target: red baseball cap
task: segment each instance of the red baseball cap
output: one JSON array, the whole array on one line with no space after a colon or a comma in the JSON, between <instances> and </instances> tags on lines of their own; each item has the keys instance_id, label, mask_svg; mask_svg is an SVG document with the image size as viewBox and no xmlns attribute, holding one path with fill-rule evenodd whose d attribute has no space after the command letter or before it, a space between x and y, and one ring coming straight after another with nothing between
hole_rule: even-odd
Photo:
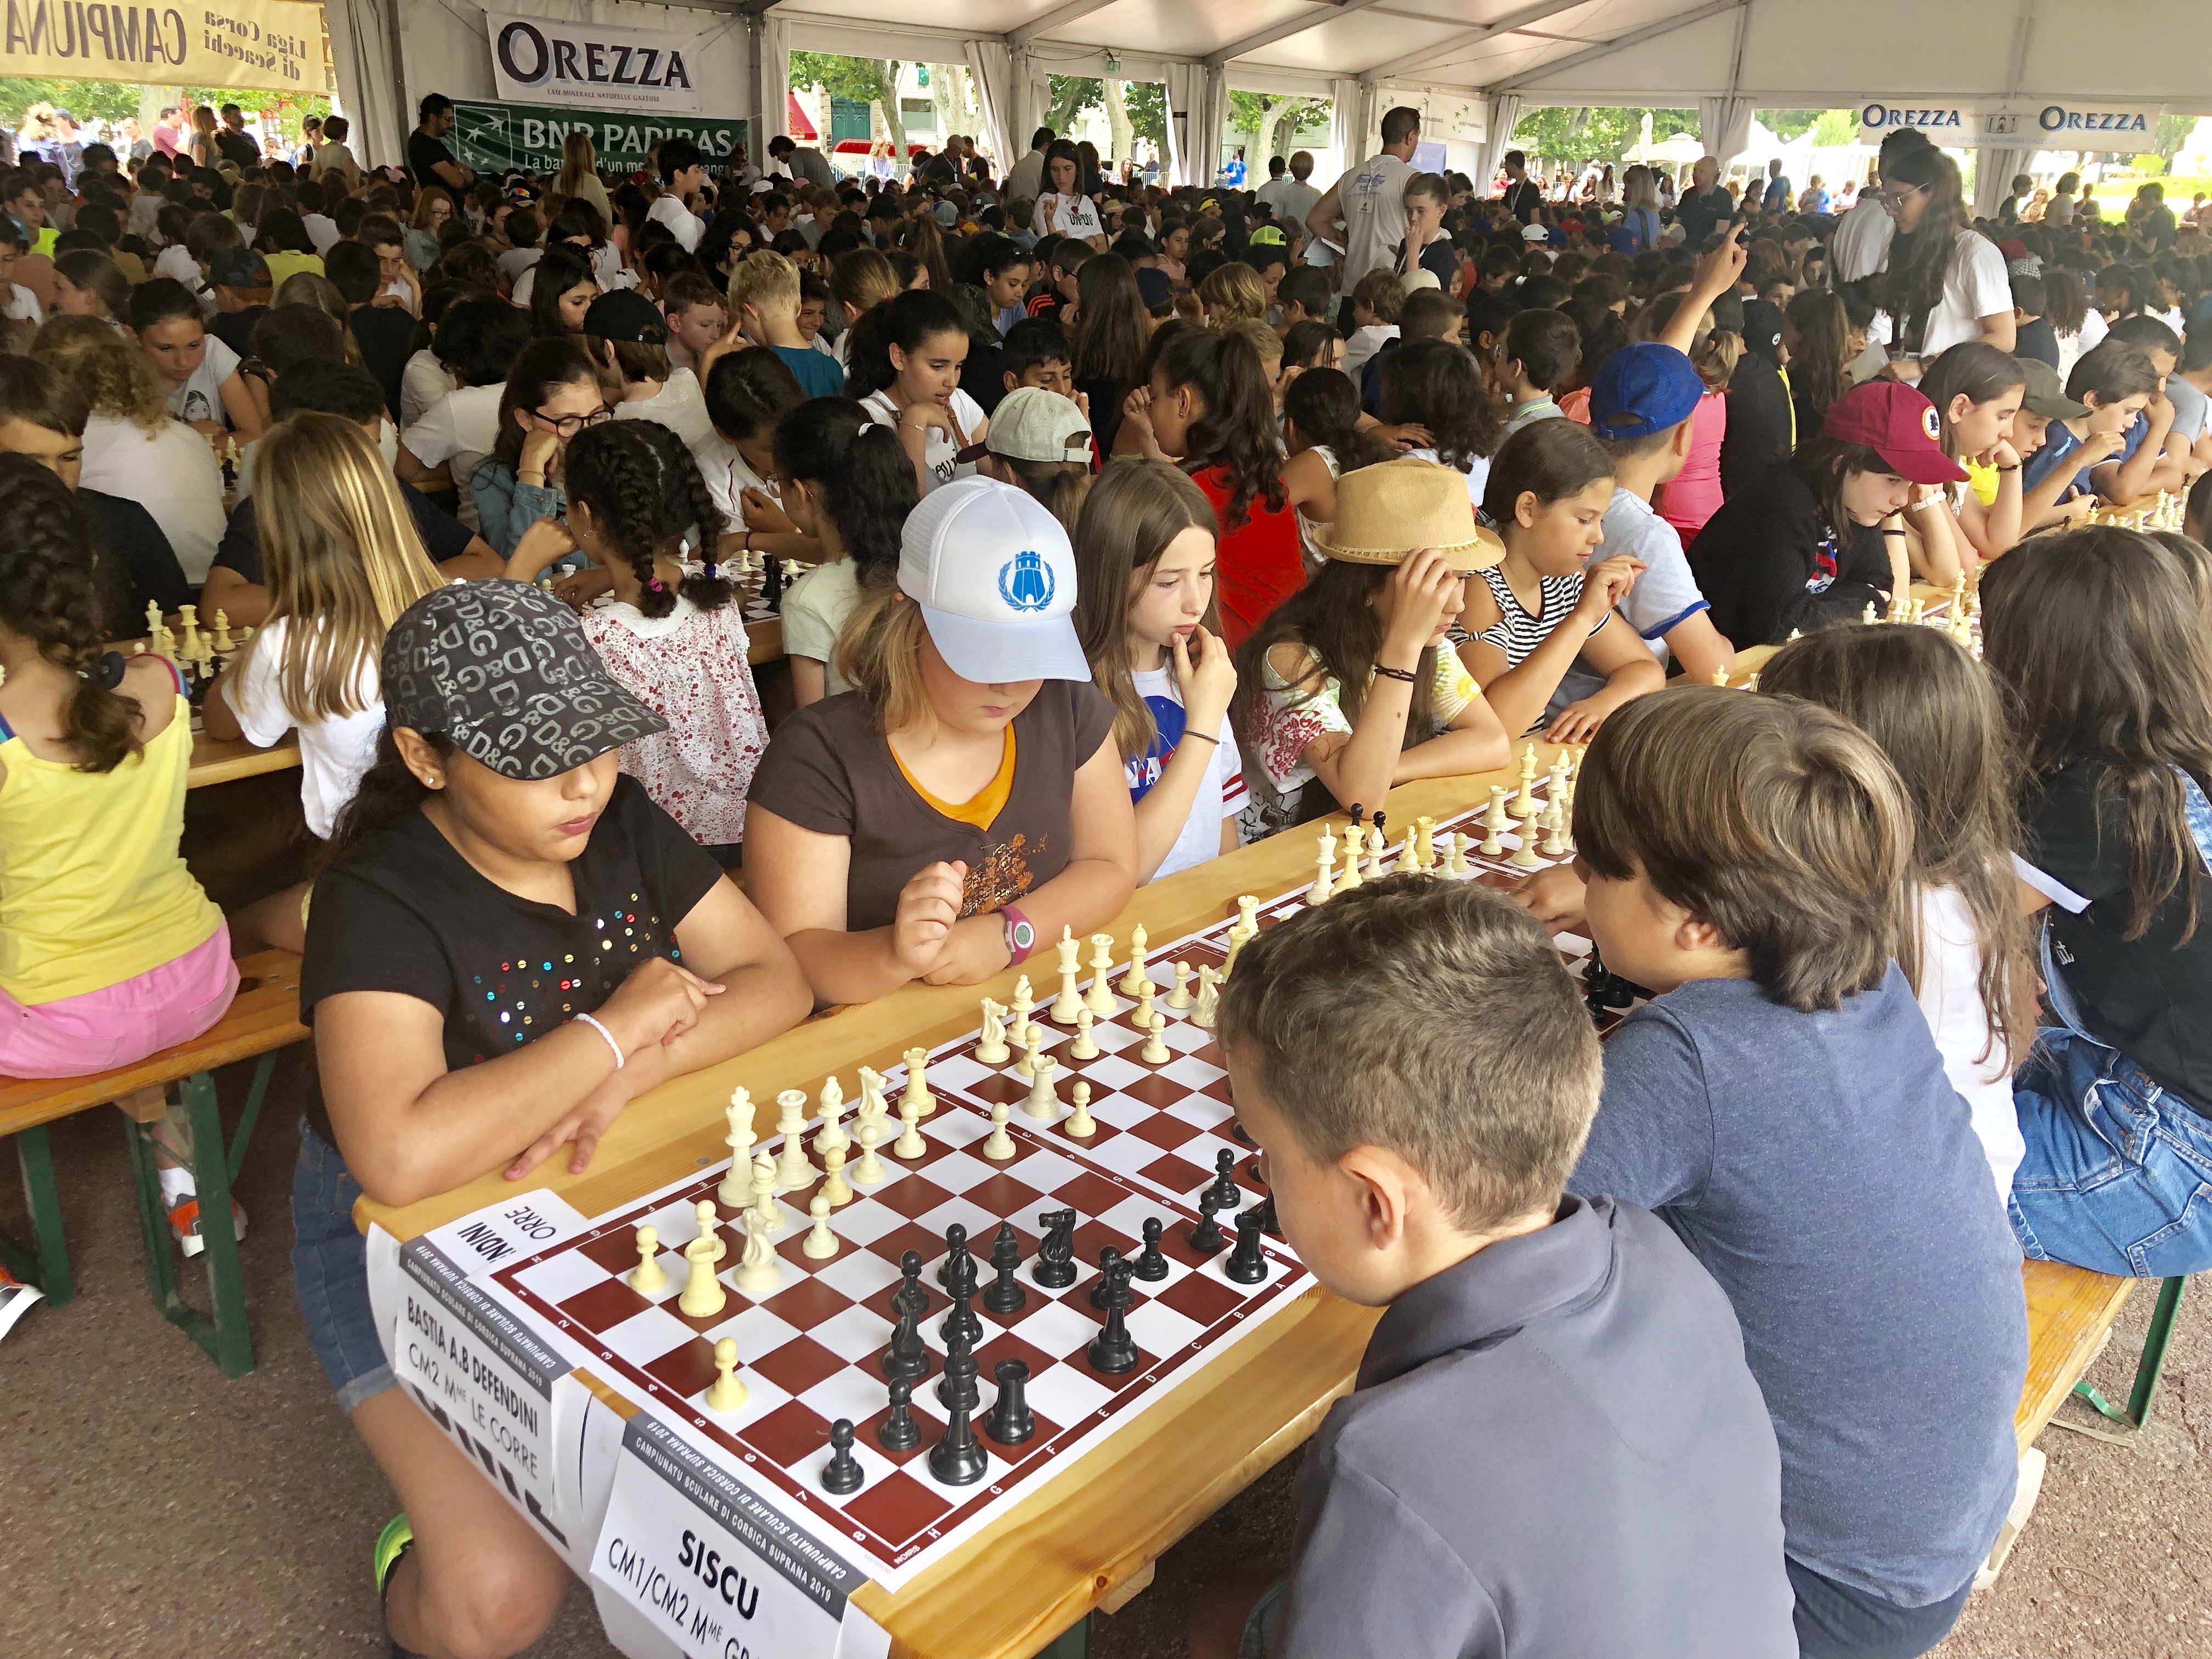
<instances>
[{"instance_id":1,"label":"red baseball cap","mask_svg":"<svg viewBox=\"0 0 2212 1659\"><path fill-rule=\"evenodd\" d=\"M1967 477L1965 469L1942 452L1941 419L1933 404L1917 389L1895 381L1875 380L1856 386L1828 407L1822 424L1823 435L1874 449L1893 473L1911 482L1928 484L1956 482Z\"/></svg>"}]
</instances>

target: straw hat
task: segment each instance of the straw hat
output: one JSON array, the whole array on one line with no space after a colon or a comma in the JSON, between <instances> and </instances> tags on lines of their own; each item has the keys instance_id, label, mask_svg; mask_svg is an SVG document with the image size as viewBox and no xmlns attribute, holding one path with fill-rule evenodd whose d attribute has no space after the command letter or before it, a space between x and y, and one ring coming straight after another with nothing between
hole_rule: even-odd
<instances>
[{"instance_id":1,"label":"straw hat","mask_svg":"<svg viewBox=\"0 0 2212 1659\"><path fill-rule=\"evenodd\" d=\"M1413 550L1433 547L1446 556L1457 571L1472 572L1498 565L1506 548L1496 533L1476 524L1463 475L1436 462L1407 457L1346 471L1337 481L1335 520L1315 526L1310 533L1315 546L1334 561L1370 565L1399 565Z\"/></svg>"}]
</instances>

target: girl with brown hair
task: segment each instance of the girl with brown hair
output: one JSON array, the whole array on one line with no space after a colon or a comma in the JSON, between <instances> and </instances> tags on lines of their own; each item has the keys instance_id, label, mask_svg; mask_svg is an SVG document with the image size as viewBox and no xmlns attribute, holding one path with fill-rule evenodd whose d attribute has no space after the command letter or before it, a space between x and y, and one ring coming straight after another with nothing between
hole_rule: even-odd
<instances>
[{"instance_id":1,"label":"girl with brown hair","mask_svg":"<svg viewBox=\"0 0 2212 1659\"><path fill-rule=\"evenodd\" d=\"M1879 302L1892 319L1888 342L1893 357L1932 359L1958 343L1979 338L2008 353L2017 343L2005 256L1993 244L1972 228L1972 216L1962 196L1957 164L1934 145L1922 145L1893 160L1884 173L1884 189L1897 225L1887 273L1877 287Z\"/></svg>"}]
</instances>

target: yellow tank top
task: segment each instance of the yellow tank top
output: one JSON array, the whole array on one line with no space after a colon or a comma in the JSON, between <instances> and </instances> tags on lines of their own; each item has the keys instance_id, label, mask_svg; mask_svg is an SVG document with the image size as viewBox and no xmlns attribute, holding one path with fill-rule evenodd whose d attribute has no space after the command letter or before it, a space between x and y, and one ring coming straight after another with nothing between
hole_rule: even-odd
<instances>
[{"instance_id":1,"label":"yellow tank top","mask_svg":"<svg viewBox=\"0 0 2212 1659\"><path fill-rule=\"evenodd\" d=\"M77 772L68 763L40 758L10 732L0 744L0 988L22 1005L38 1006L112 987L180 957L211 938L223 918L185 867L179 848L191 747L190 705L179 694L172 720L137 754L106 775Z\"/></svg>"},{"instance_id":2,"label":"yellow tank top","mask_svg":"<svg viewBox=\"0 0 2212 1659\"><path fill-rule=\"evenodd\" d=\"M1970 458L1961 462L1968 476L1966 482L1980 504L1986 507L1992 506L1996 499L2000 480L1997 470L1992 465L1985 465Z\"/></svg>"}]
</instances>

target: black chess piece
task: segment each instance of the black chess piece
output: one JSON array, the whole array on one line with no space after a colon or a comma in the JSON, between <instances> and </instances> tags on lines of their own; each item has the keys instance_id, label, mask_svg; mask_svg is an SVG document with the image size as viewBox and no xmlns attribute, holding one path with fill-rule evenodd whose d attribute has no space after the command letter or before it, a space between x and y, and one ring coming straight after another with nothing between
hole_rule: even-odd
<instances>
[{"instance_id":1,"label":"black chess piece","mask_svg":"<svg viewBox=\"0 0 2212 1659\"><path fill-rule=\"evenodd\" d=\"M1360 830L1364 818L1364 808L1360 803L1353 803L1350 810L1351 827L1355 830Z\"/></svg>"},{"instance_id":2,"label":"black chess piece","mask_svg":"<svg viewBox=\"0 0 2212 1659\"><path fill-rule=\"evenodd\" d=\"M778 608L784 586L783 562L776 555L763 556L763 569L761 592L762 603L771 609Z\"/></svg>"},{"instance_id":3,"label":"black chess piece","mask_svg":"<svg viewBox=\"0 0 2212 1659\"><path fill-rule=\"evenodd\" d=\"M893 1381L917 1379L926 1375L929 1367L928 1352L919 1330L919 1314L910 1309L901 1312L889 1346L882 1358L882 1367L886 1378Z\"/></svg>"},{"instance_id":4,"label":"black chess piece","mask_svg":"<svg viewBox=\"0 0 2212 1659\"><path fill-rule=\"evenodd\" d=\"M857 1490L865 1480L865 1471L854 1455L854 1426L850 1419L838 1419L833 1423L830 1437L834 1455L822 1470L823 1489L834 1495L847 1495Z\"/></svg>"},{"instance_id":5,"label":"black chess piece","mask_svg":"<svg viewBox=\"0 0 2212 1659\"><path fill-rule=\"evenodd\" d=\"M1051 1290L1065 1289L1074 1282L1077 1273L1073 1255L1073 1239L1076 1214L1073 1208L1040 1213L1039 1223L1045 1231L1031 1270L1033 1280L1041 1287Z\"/></svg>"},{"instance_id":6,"label":"black chess piece","mask_svg":"<svg viewBox=\"0 0 2212 1659\"><path fill-rule=\"evenodd\" d=\"M969 1407L963 1406L951 1410L945 1432L927 1455L930 1474L943 1485L958 1486L976 1483L986 1473L988 1455L973 1432Z\"/></svg>"},{"instance_id":7,"label":"black chess piece","mask_svg":"<svg viewBox=\"0 0 2212 1659\"><path fill-rule=\"evenodd\" d=\"M919 1252L909 1250L903 1253L901 1264L903 1283L892 1295L890 1305L894 1316L910 1311L918 1316L927 1310L929 1296L920 1282L923 1265Z\"/></svg>"},{"instance_id":8,"label":"black chess piece","mask_svg":"<svg viewBox=\"0 0 2212 1659\"><path fill-rule=\"evenodd\" d=\"M964 1225L955 1222L946 1228L945 1235L948 1255L937 1271L936 1279L950 1295L958 1295L957 1284L963 1277L972 1285L975 1273L974 1260L967 1247L968 1232Z\"/></svg>"},{"instance_id":9,"label":"black chess piece","mask_svg":"<svg viewBox=\"0 0 2212 1659\"><path fill-rule=\"evenodd\" d=\"M910 1413L911 1384L903 1379L894 1379L890 1385L890 1412L876 1430L878 1442L885 1449L896 1452L909 1449L919 1443L920 1427Z\"/></svg>"},{"instance_id":10,"label":"black chess piece","mask_svg":"<svg viewBox=\"0 0 2212 1659\"><path fill-rule=\"evenodd\" d=\"M1242 1123L1240 1119L1231 1119L1231 1132L1236 1139L1246 1145L1254 1144L1249 1133Z\"/></svg>"},{"instance_id":11,"label":"black chess piece","mask_svg":"<svg viewBox=\"0 0 2212 1659\"><path fill-rule=\"evenodd\" d=\"M1586 1009L1594 1020L1601 1018L1607 1009L1615 1006L1613 1000L1616 978L1603 964L1600 953L1594 945L1584 975Z\"/></svg>"},{"instance_id":12,"label":"black chess piece","mask_svg":"<svg viewBox=\"0 0 2212 1659\"><path fill-rule=\"evenodd\" d=\"M1236 1217L1237 1244L1223 1271L1231 1281L1242 1284L1255 1284L1264 1281L1267 1274L1267 1265L1261 1244L1261 1218L1257 1206L1240 1211Z\"/></svg>"},{"instance_id":13,"label":"black chess piece","mask_svg":"<svg viewBox=\"0 0 2212 1659\"><path fill-rule=\"evenodd\" d=\"M1116 1260L1107 1277L1106 1301L1107 1318L1098 1335L1091 1342L1085 1353L1092 1370L1105 1375L1120 1375L1134 1369L1139 1360L1139 1347L1127 1328L1125 1311L1130 1299L1128 1290L1130 1264Z\"/></svg>"},{"instance_id":14,"label":"black chess piece","mask_svg":"<svg viewBox=\"0 0 2212 1659\"><path fill-rule=\"evenodd\" d=\"M1035 1416L1025 1402L1025 1385L1030 1373L1027 1364L1016 1358L1000 1361L994 1371L998 1390L994 1409L987 1422L985 1431L993 1440L1005 1446L1027 1442L1035 1433Z\"/></svg>"},{"instance_id":15,"label":"black chess piece","mask_svg":"<svg viewBox=\"0 0 2212 1659\"><path fill-rule=\"evenodd\" d=\"M1271 1237L1279 1238L1282 1237L1277 1218L1274 1198L1271 1191L1255 1209L1260 1218L1258 1224L1261 1231Z\"/></svg>"},{"instance_id":16,"label":"black chess piece","mask_svg":"<svg viewBox=\"0 0 2212 1659\"><path fill-rule=\"evenodd\" d=\"M972 1343L981 1339L981 1325L971 1306L974 1292L972 1279L955 1297L954 1304L940 1325L940 1334L949 1346L957 1340Z\"/></svg>"},{"instance_id":17,"label":"black chess piece","mask_svg":"<svg viewBox=\"0 0 2212 1659\"><path fill-rule=\"evenodd\" d=\"M1146 1219L1142 1225L1143 1250L1133 1263L1132 1271L1134 1279L1146 1282L1155 1282L1168 1277L1169 1266L1159 1248L1164 1231L1164 1223L1158 1216Z\"/></svg>"},{"instance_id":18,"label":"black chess piece","mask_svg":"<svg viewBox=\"0 0 2212 1659\"><path fill-rule=\"evenodd\" d=\"M1118 1248L1109 1245L1101 1248L1098 1262L1101 1275L1094 1283L1089 1299L1091 1306L1103 1310L1108 1307L1108 1292L1115 1266L1122 1261L1122 1255Z\"/></svg>"},{"instance_id":19,"label":"black chess piece","mask_svg":"<svg viewBox=\"0 0 2212 1659\"><path fill-rule=\"evenodd\" d=\"M1372 828L1379 833L1385 830L1386 812L1379 808L1372 816Z\"/></svg>"},{"instance_id":20,"label":"black chess piece","mask_svg":"<svg viewBox=\"0 0 2212 1659\"><path fill-rule=\"evenodd\" d=\"M980 1399L975 1380L980 1369L969 1339L954 1340L948 1347L943 1375L935 1391L939 1402L949 1410L963 1407L972 1410Z\"/></svg>"},{"instance_id":21,"label":"black chess piece","mask_svg":"<svg viewBox=\"0 0 2212 1659\"><path fill-rule=\"evenodd\" d=\"M1198 1203L1202 1218L1188 1237L1190 1249L1204 1255L1212 1255L1224 1248L1225 1237L1215 1218L1221 1207L1210 1185L1199 1197Z\"/></svg>"},{"instance_id":22,"label":"black chess piece","mask_svg":"<svg viewBox=\"0 0 2212 1659\"><path fill-rule=\"evenodd\" d=\"M1026 1304L1026 1291L1016 1275L1019 1262L1019 1247L1017 1235L1011 1223L1002 1223L994 1241L991 1261L996 1276L992 1285L982 1292L983 1307L995 1315L1004 1316L1019 1311Z\"/></svg>"},{"instance_id":23,"label":"black chess piece","mask_svg":"<svg viewBox=\"0 0 2212 1659\"><path fill-rule=\"evenodd\" d=\"M1212 1188L1216 1199L1216 1211L1227 1212L1235 1210L1241 1201L1241 1194L1235 1172L1237 1155L1232 1150L1224 1148L1217 1153L1215 1178Z\"/></svg>"}]
</instances>

